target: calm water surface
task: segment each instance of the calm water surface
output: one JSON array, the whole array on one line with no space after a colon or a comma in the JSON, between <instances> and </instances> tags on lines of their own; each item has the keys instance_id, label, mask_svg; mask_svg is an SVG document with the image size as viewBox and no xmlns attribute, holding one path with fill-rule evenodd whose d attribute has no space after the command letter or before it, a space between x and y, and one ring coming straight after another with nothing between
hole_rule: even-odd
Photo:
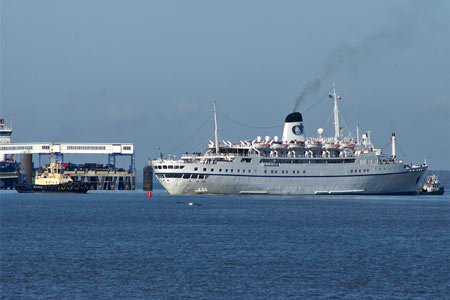
<instances>
[{"instance_id":1,"label":"calm water surface","mask_svg":"<svg viewBox=\"0 0 450 300\"><path fill-rule=\"evenodd\" d=\"M0 194L1 213L0 218L1 258L0 263L1 299L448 299L450 295L450 198L448 194L443 196L311 197L241 196L171 196L159 191L148 199L145 192L90 192L85 195L57 195L19 194L7 191ZM190 201L198 202L202 206L187 206Z\"/></svg>"}]
</instances>

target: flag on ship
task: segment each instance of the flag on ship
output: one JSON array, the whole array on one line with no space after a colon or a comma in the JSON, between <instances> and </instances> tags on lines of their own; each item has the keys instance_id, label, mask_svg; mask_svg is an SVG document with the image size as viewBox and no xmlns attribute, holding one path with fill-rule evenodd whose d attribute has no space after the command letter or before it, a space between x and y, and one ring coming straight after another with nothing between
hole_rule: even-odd
<instances>
[{"instance_id":1,"label":"flag on ship","mask_svg":"<svg viewBox=\"0 0 450 300\"><path fill-rule=\"evenodd\" d=\"M329 94L329 98L333 99L333 94ZM341 100L342 98L342 97L338 95L337 98L337 99Z\"/></svg>"}]
</instances>

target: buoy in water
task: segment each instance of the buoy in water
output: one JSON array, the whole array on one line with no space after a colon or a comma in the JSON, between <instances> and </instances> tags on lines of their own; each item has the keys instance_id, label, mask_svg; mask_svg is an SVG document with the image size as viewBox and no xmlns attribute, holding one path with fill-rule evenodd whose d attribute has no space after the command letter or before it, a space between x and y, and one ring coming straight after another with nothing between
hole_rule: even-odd
<instances>
[{"instance_id":1,"label":"buoy in water","mask_svg":"<svg viewBox=\"0 0 450 300\"><path fill-rule=\"evenodd\" d=\"M148 192L147 195L147 197L152 197L152 193L150 192Z\"/></svg>"}]
</instances>

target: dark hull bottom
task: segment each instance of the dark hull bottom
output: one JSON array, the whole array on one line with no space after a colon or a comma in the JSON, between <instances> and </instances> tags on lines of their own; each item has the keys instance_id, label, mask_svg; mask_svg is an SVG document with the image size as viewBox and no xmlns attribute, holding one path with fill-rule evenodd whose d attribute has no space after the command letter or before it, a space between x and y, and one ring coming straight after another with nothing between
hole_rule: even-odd
<instances>
[{"instance_id":1,"label":"dark hull bottom","mask_svg":"<svg viewBox=\"0 0 450 300\"><path fill-rule=\"evenodd\" d=\"M438 191L432 192L428 192L421 189L417 190L417 194L422 195L443 195L444 193L444 187L440 187Z\"/></svg>"},{"instance_id":2,"label":"dark hull bottom","mask_svg":"<svg viewBox=\"0 0 450 300\"><path fill-rule=\"evenodd\" d=\"M45 185L23 184L19 184L14 187L20 193L86 193L89 189L87 184L81 184L65 185L59 184L61 185Z\"/></svg>"}]
</instances>

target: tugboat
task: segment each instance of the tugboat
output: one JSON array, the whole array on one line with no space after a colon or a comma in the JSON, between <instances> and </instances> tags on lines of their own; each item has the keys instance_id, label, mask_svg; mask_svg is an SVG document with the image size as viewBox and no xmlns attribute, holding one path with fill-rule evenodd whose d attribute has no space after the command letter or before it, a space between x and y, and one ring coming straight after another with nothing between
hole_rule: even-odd
<instances>
[{"instance_id":1,"label":"tugboat","mask_svg":"<svg viewBox=\"0 0 450 300\"><path fill-rule=\"evenodd\" d=\"M435 175L430 175L432 176L428 176L426 181L425 181L422 189L418 189L417 192L420 195L440 195L444 194L444 187L440 187L440 184L437 176Z\"/></svg>"},{"instance_id":2,"label":"tugboat","mask_svg":"<svg viewBox=\"0 0 450 300\"><path fill-rule=\"evenodd\" d=\"M62 163L55 161L53 158L49 167L39 174L36 175L34 184L16 184L15 189L20 193L86 193L89 189L88 184L73 180L70 176L64 174L63 169Z\"/></svg>"}]
</instances>

